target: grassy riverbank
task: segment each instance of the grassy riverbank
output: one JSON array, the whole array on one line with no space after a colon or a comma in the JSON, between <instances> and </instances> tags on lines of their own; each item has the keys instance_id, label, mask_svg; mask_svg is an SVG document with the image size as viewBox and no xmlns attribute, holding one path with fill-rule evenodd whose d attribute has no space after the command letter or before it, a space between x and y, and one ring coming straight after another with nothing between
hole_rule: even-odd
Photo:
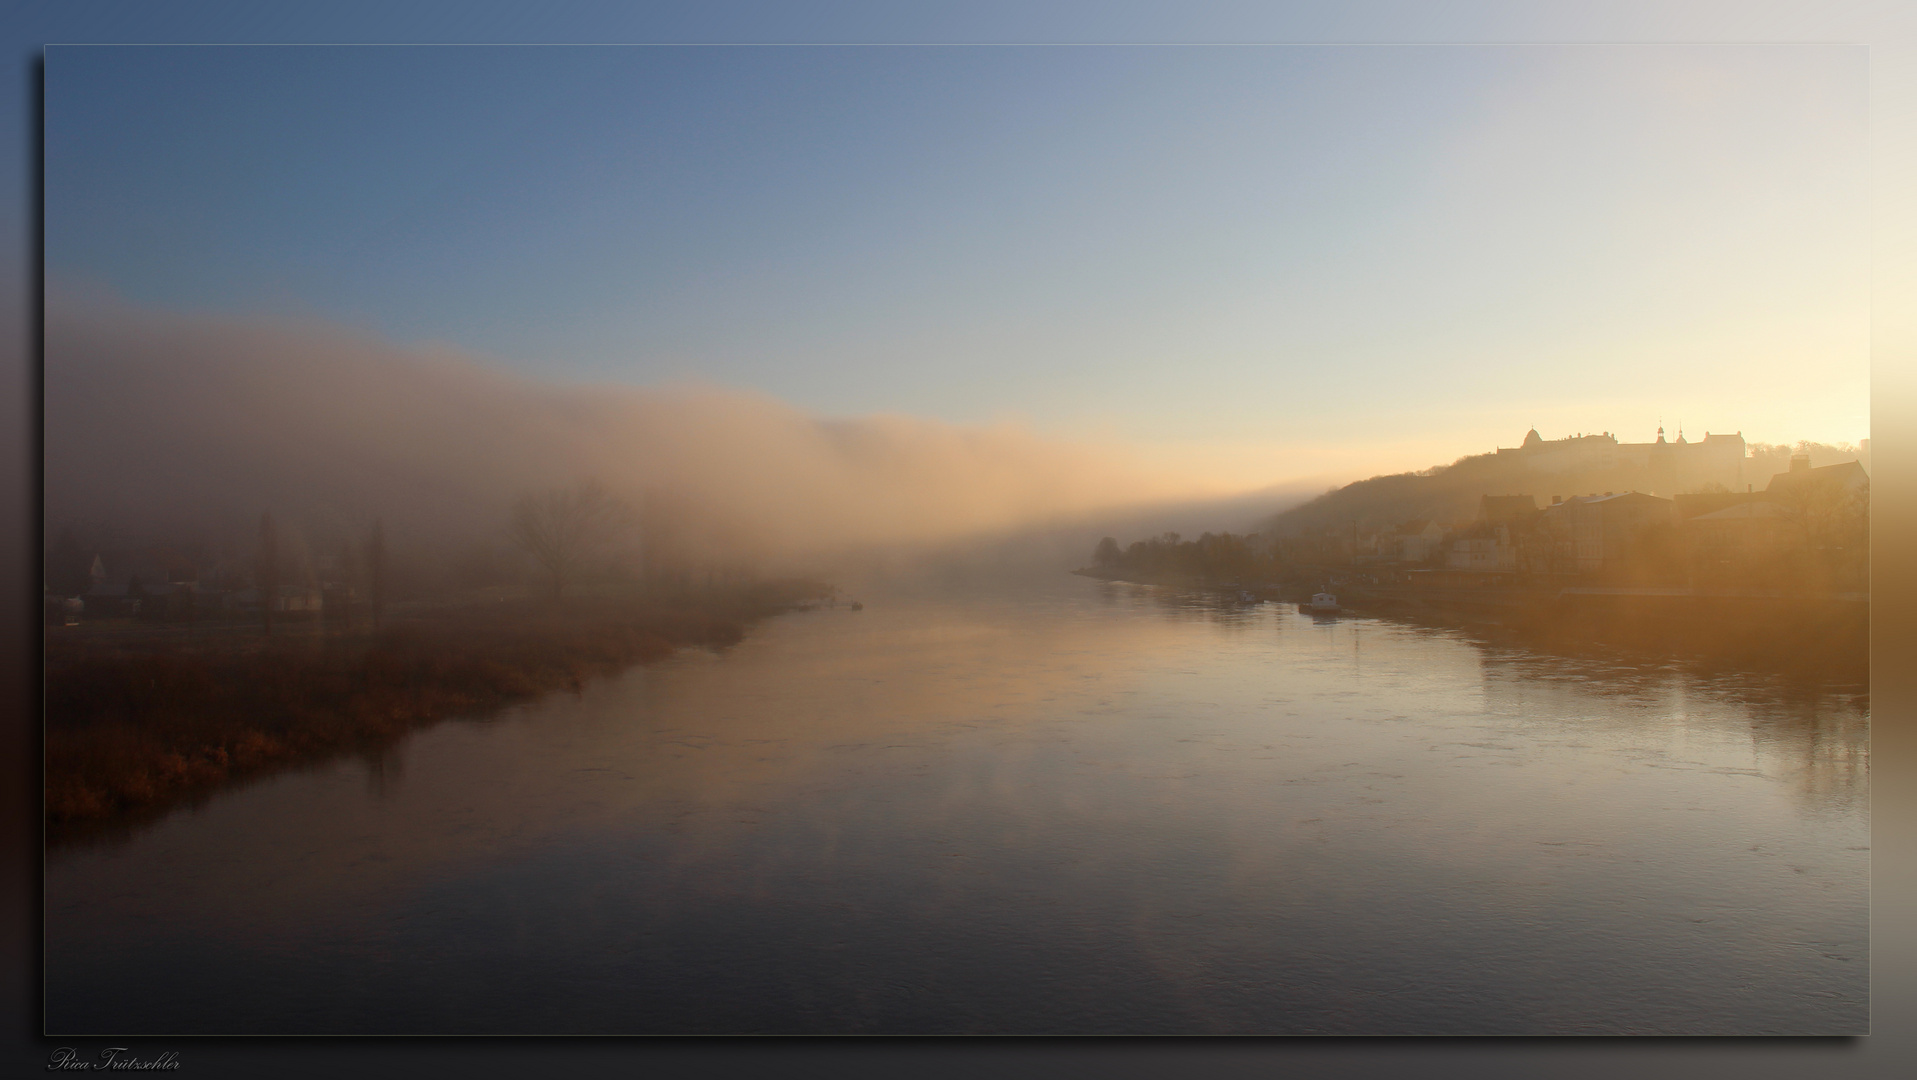
<instances>
[{"instance_id":1,"label":"grassy riverbank","mask_svg":"<svg viewBox=\"0 0 1917 1080\"><path fill-rule=\"evenodd\" d=\"M288 625L268 640L254 627L133 633L81 627L49 630L46 654L46 816L51 831L164 808L252 774L390 743L411 729L454 715L478 713L664 657L683 646L722 647L739 641L752 621L800 605L825 591L815 583L791 582L700 592L582 598L561 604L518 599L443 605L411 612L377 632L323 633Z\"/></svg>"}]
</instances>

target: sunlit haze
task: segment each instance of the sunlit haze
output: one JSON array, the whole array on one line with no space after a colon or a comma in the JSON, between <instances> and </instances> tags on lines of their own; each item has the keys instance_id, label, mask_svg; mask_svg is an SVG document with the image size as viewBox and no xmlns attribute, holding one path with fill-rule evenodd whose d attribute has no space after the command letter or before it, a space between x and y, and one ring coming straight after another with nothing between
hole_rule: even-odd
<instances>
[{"instance_id":1,"label":"sunlit haze","mask_svg":"<svg viewBox=\"0 0 1917 1080\"><path fill-rule=\"evenodd\" d=\"M55 287L160 311L333 324L395 345L448 347L538 383L654 387L691 381L765 397L824 420L886 414L973 428L1010 424L1045 439L1110 448L1206 492L1415 469L1542 434L1740 431L1748 441L1849 443L1868 436L1867 50L1838 46L279 48L50 48L46 68L46 268Z\"/></svg>"},{"instance_id":2,"label":"sunlit haze","mask_svg":"<svg viewBox=\"0 0 1917 1080\"><path fill-rule=\"evenodd\" d=\"M1884 657L1881 516L1871 439L1871 350L1891 391L1900 268L1881 47L1830 45L49 46L44 61L44 259L38 392L41 667L31 746L44 813L40 1023L62 1067L96 1034L1815 1036L1868 1072L1855 1044L1883 1015L1872 656ZM112 1068L174 1069L205 1046L107 1048Z\"/></svg>"}]
</instances>

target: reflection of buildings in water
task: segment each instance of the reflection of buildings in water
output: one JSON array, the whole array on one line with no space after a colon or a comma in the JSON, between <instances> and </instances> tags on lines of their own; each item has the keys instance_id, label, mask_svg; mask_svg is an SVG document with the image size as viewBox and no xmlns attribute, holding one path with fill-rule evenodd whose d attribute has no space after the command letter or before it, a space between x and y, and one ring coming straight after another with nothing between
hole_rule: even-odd
<instances>
[{"instance_id":1,"label":"reflection of buildings in water","mask_svg":"<svg viewBox=\"0 0 1917 1080\"><path fill-rule=\"evenodd\" d=\"M1687 753L1699 753L1701 735L1728 753L1747 746L1750 755L1743 764L1767 777L1789 781L1794 796L1807 808L1823 811L1861 809L1867 793L1869 717L1867 700L1853 688L1805 684L1754 672L1696 672L1668 662L1590 659L1481 648L1482 682L1487 712L1524 717L1540 722L1578 721L1599 725L1604 732L1649 742L1682 743Z\"/></svg>"},{"instance_id":2,"label":"reflection of buildings in water","mask_svg":"<svg viewBox=\"0 0 1917 1080\"><path fill-rule=\"evenodd\" d=\"M1355 662L1362 626L1374 626L1386 634L1442 639L1468 646L1479 655L1487 712L1544 719L1591 720L1600 718L1606 730L1664 743L1674 735L1715 735L1728 753L1748 746L1748 757L1728 767L1751 768L1767 777L1788 780L1794 796L1806 807L1823 811L1861 809L1868 789L1869 706L1861 687L1808 683L1758 672L1712 669L1695 660L1607 652L1601 655L1558 654L1486 643L1456 629L1368 619L1338 620L1351 630ZM1273 604L1244 604L1225 592L1111 582L1100 589L1110 602L1150 606L1176 622L1205 621L1227 629L1272 624Z\"/></svg>"},{"instance_id":3,"label":"reflection of buildings in water","mask_svg":"<svg viewBox=\"0 0 1917 1080\"><path fill-rule=\"evenodd\" d=\"M1270 602L1245 601L1233 590L1137 584L1126 582L1102 582L1098 593L1107 604L1127 603L1151 607L1176 620L1210 622L1224 627L1248 628L1270 619L1273 606Z\"/></svg>"},{"instance_id":4,"label":"reflection of buildings in water","mask_svg":"<svg viewBox=\"0 0 1917 1080\"><path fill-rule=\"evenodd\" d=\"M1752 741L1761 758L1794 775L1794 790L1815 808L1863 808L1868 789L1869 712L1860 702L1821 696L1799 701L1749 703Z\"/></svg>"}]
</instances>

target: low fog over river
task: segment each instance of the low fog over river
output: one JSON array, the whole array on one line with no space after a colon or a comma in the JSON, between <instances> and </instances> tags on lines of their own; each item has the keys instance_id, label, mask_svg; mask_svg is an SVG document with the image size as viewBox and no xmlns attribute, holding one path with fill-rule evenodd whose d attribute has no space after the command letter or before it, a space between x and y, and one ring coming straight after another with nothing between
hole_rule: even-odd
<instances>
[{"instance_id":1,"label":"low fog over river","mask_svg":"<svg viewBox=\"0 0 1917 1080\"><path fill-rule=\"evenodd\" d=\"M451 721L411 736L378 760L350 758L257 781L119 838L52 849L46 873L47 1027L53 1033L383 1032L1740 1033L1862 1034L1867 1028L1867 704L1860 687L1787 685L1765 676L1528 653L1442 631L1057 575L1029 588L868 591L865 610L825 609L774 617L723 654L698 651L481 719Z\"/></svg>"}]
</instances>

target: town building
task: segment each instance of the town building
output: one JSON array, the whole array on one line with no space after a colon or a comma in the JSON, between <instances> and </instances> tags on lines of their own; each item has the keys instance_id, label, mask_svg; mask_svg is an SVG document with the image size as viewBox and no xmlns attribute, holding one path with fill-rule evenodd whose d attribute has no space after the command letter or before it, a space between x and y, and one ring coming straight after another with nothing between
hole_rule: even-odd
<instances>
[{"instance_id":1,"label":"town building","mask_svg":"<svg viewBox=\"0 0 1917 1080\"><path fill-rule=\"evenodd\" d=\"M1508 526L1488 526L1481 525L1472 527L1452 539L1446 552L1445 565L1446 569L1478 571L1513 571L1517 569L1516 550L1511 541Z\"/></svg>"},{"instance_id":2,"label":"town building","mask_svg":"<svg viewBox=\"0 0 1917 1080\"><path fill-rule=\"evenodd\" d=\"M1447 530L1435 520L1413 520L1402 524L1381 537L1379 545L1380 554L1389 560L1403 563L1420 564L1429 561L1441 549Z\"/></svg>"},{"instance_id":3,"label":"town building","mask_svg":"<svg viewBox=\"0 0 1917 1080\"><path fill-rule=\"evenodd\" d=\"M1446 569L1514 573L1523 568L1521 554L1528 546L1525 542L1541 512L1533 495L1483 495L1480 499L1478 516L1472 524L1454 534L1447 547L1445 565Z\"/></svg>"},{"instance_id":4,"label":"town building","mask_svg":"<svg viewBox=\"0 0 1917 1080\"><path fill-rule=\"evenodd\" d=\"M1555 499L1538 518L1539 531L1547 537L1555 557L1550 560L1553 570L1595 575L1623 567L1637 554L1649 529L1675 524L1674 501L1639 492L1607 493Z\"/></svg>"},{"instance_id":5,"label":"town building","mask_svg":"<svg viewBox=\"0 0 1917 1080\"><path fill-rule=\"evenodd\" d=\"M1863 464L1854 460L1816 468L1811 468L1809 456L1800 454L1791 457L1789 471L1773 476L1766 488L1766 495L1774 501L1802 492L1821 489L1825 491L1852 493L1861 491L1868 486L1869 478Z\"/></svg>"},{"instance_id":6,"label":"town building","mask_svg":"<svg viewBox=\"0 0 1917 1080\"><path fill-rule=\"evenodd\" d=\"M1640 469L1648 472L1645 486L1654 491L1677 492L1716 483L1731 491L1744 488L1747 482L1744 465L1749 453L1741 432L1729 434L1707 432L1702 440L1691 443L1680 431L1675 441L1668 441L1661 425L1653 442L1623 444L1613 433L1581 434L1557 440L1544 440L1533 427L1518 448L1497 448L1498 458L1521 462L1527 471L1542 475L1600 470Z\"/></svg>"},{"instance_id":7,"label":"town building","mask_svg":"<svg viewBox=\"0 0 1917 1080\"><path fill-rule=\"evenodd\" d=\"M1706 577L1739 578L1761 571L1781 554L1796 547L1800 534L1798 516L1791 508L1770 500L1759 498L1689 518L1682 525L1695 570Z\"/></svg>"},{"instance_id":8,"label":"town building","mask_svg":"<svg viewBox=\"0 0 1917 1080\"><path fill-rule=\"evenodd\" d=\"M1673 496L1675 519L1680 525L1693 519L1756 501L1764 501L1767 497L1766 492L1736 491L1680 493Z\"/></svg>"}]
</instances>

